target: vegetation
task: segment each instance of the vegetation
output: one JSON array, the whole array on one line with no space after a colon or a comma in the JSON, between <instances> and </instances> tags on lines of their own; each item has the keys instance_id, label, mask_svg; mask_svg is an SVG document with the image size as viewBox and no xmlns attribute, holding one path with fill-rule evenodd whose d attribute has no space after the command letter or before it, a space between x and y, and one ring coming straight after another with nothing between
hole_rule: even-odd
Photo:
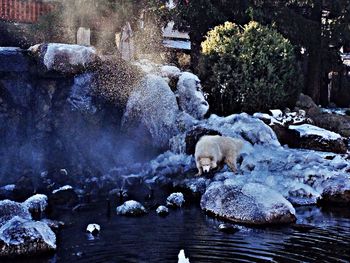
<instances>
[{"instance_id":1,"label":"vegetation","mask_svg":"<svg viewBox=\"0 0 350 263\"><path fill-rule=\"evenodd\" d=\"M301 83L300 78L301 74L294 53L294 49L290 42L281 35L275 29L260 25L256 22L251 22L242 28L233 23L227 22L223 25L217 26L207 34L207 38L202 44L203 56L200 62L200 75L204 82L204 86L212 106L212 110L216 113L227 115L240 110L248 112L263 111L268 109L285 107L294 103L300 91Z\"/></svg>"}]
</instances>

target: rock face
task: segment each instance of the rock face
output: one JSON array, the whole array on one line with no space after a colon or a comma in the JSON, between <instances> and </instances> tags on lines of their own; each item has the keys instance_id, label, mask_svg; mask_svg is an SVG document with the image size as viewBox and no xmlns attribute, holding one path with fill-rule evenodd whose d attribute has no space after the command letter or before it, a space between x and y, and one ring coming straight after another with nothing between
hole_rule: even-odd
<instances>
[{"instance_id":1,"label":"rock face","mask_svg":"<svg viewBox=\"0 0 350 263\"><path fill-rule=\"evenodd\" d=\"M118 215L133 216L139 216L147 213L147 211L142 204L136 201L132 200L128 201L127 201L122 205L117 207L116 210Z\"/></svg>"},{"instance_id":2,"label":"rock face","mask_svg":"<svg viewBox=\"0 0 350 263\"><path fill-rule=\"evenodd\" d=\"M179 105L182 110L189 114L193 117L197 119L203 119L205 114L209 111L209 105L204 96L201 87L199 78L195 75L191 73L187 72L183 72L180 76L177 85L177 92L179 99Z\"/></svg>"},{"instance_id":3,"label":"rock face","mask_svg":"<svg viewBox=\"0 0 350 263\"><path fill-rule=\"evenodd\" d=\"M177 133L176 121L177 115L179 111L175 95L171 90L169 86L162 77L154 75L147 75L141 82L139 86L131 95L127 103L127 106L122 121L122 130L126 131L134 140L143 141L147 144L151 143L154 147L163 149L168 147L169 139Z\"/></svg>"},{"instance_id":4,"label":"rock face","mask_svg":"<svg viewBox=\"0 0 350 263\"><path fill-rule=\"evenodd\" d=\"M39 44L31 47L29 50L36 57L38 61L45 71L53 71L65 74L75 74L80 73L87 69L91 66L98 61L97 51L92 47L87 47L78 45L74 45L53 43L48 44Z\"/></svg>"},{"instance_id":5,"label":"rock face","mask_svg":"<svg viewBox=\"0 0 350 263\"><path fill-rule=\"evenodd\" d=\"M227 219L233 222L258 225L271 224L278 224L291 223L296 220L294 207L280 194L263 185L255 183L251 183L244 185L238 185L228 179L224 182L215 182L211 184L201 199L201 208L206 211L219 217Z\"/></svg>"},{"instance_id":6,"label":"rock face","mask_svg":"<svg viewBox=\"0 0 350 263\"><path fill-rule=\"evenodd\" d=\"M0 257L13 256L26 256L46 253L54 251L56 248L56 237L52 230L45 223L38 221L34 221L15 216L0 228Z\"/></svg>"}]
</instances>

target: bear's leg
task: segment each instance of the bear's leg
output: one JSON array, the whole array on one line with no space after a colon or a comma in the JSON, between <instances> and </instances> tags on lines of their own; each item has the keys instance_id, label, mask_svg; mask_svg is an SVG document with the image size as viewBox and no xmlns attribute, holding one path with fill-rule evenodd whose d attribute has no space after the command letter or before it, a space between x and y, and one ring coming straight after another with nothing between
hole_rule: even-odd
<instances>
[{"instance_id":1,"label":"bear's leg","mask_svg":"<svg viewBox=\"0 0 350 263\"><path fill-rule=\"evenodd\" d=\"M236 165L236 160L235 160L232 158L227 158L226 157L225 162L227 165L232 171L233 172L237 172L237 167L236 169L237 163Z\"/></svg>"},{"instance_id":2,"label":"bear's leg","mask_svg":"<svg viewBox=\"0 0 350 263\"><path fill-rule=\"evenodd\" d=\"M197 172L196 176L201 176L203 172L201 165L198 163L196 163L197 168L198 170L198 174Z\"/></svg>"}]
</instances>

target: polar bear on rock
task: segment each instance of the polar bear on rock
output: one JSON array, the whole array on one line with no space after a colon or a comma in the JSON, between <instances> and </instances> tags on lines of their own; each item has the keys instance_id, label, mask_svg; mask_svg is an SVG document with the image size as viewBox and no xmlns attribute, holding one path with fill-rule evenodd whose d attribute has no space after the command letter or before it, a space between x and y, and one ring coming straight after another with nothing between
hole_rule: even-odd
<instances>
[{"instance_id":1,"label":"polar bear on rock","mask_svg":"<svg viewBox=\"0 0 350 263\"><path fill-rule=\"evenodd\" d=\"M204 136L200 138L196 145L195 150L195 158L196 164L198 171L198 177L204 173L208 173L212 169L219 168L217 169L222 169L225 163L234 173L237 169L237 158L243 146L243 142L241 140L223 136L216 135L214 136Z\"/></svg>"}]
</instances>

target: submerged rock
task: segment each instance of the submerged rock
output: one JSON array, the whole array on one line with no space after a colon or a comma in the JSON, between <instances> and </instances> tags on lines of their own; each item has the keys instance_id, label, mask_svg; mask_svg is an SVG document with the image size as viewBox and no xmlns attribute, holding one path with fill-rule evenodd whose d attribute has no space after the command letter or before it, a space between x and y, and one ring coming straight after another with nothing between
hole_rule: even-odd
<instances>
[{"instance_id":1,"label":"submerged rock","mask_svg":"<svg viewBox=\"0 0 350 263\"><path fill-rule=\"evenodd\" d=\"M166 201L167 205L167 206L176 207L182 207L185 202L184 195L182 193L178 192L179 193L173 193L169 196L168 196Z\"/></svg>"},{"instance_id":2,"label":"submerged rock","mask_svg":"<svg viewBox=\"0 0 350 263\"><path fill-rule=\"evenodd\" d=\"M26 206L24 206L20 203L8 200L2 200L4 201L0 201L0 227L13 218L17 216L17 217L21 217L21 218L30 220L31 219L31 215L28 210Z\"/></svg>"},{"instance_id":3,"label":"submerged rock","mask_svg":"<svg viewBox=\"0 0 350 263\"><path fill-rule=\"evenodd\" d=\"M165 216L169 214L169 209L165 206L160 206L156 209L156 213L161 216Z\"/></svg>"},{"instance_id":4,"label":"submerged rock","mask_svg":"<svg viewBox=\"0 0 350 263\"><path fill-rule=\"evenodd\" d=\"M296 220L294 208L281 194L263 185L255 183L249 183L245 185L238 185L229 179L223 182L215 182L210 185L205 193L202 197L200 204L202 209L210 213L233 222L257 225L293 223Z\"/></svg>"},{"instance_id":5,"label":"submerged rock","mask_svg":"<svg viewBox=\"0 0 350 263\"><path fill-rule=\"evenodd\" d=\"M238 232L239 230L240 229L230 224L223 223L218 226L219 231L226 233L232 234Z\"/></svg>"},{"instance_id":6,"label":"submerged rock","mask_svg":"<svg viewBox=\"0 0 350 263\"><path fill-rule=\"evenodd\" d=\"M128 200L130 201L126 201L123 205L117 207L116 210L118 215L135 216L139 216L147 213L147 211L144 206L140 203L136 201L132 200Z\"/></svg>"},{"instance_id":7,"label":"submerged rock","mask_svg":"<svg viewBox=\"0 0 350 263\"><path fill-rule=\"evenodd\" d=\"M47 224L39 221L34 221L26 219L17 216L14 217L0 228L0 257L15 256L24 256L40 254L51 252L56 249L56 237L53 231L49 228Z\"/></svg>"}]
</instances>

